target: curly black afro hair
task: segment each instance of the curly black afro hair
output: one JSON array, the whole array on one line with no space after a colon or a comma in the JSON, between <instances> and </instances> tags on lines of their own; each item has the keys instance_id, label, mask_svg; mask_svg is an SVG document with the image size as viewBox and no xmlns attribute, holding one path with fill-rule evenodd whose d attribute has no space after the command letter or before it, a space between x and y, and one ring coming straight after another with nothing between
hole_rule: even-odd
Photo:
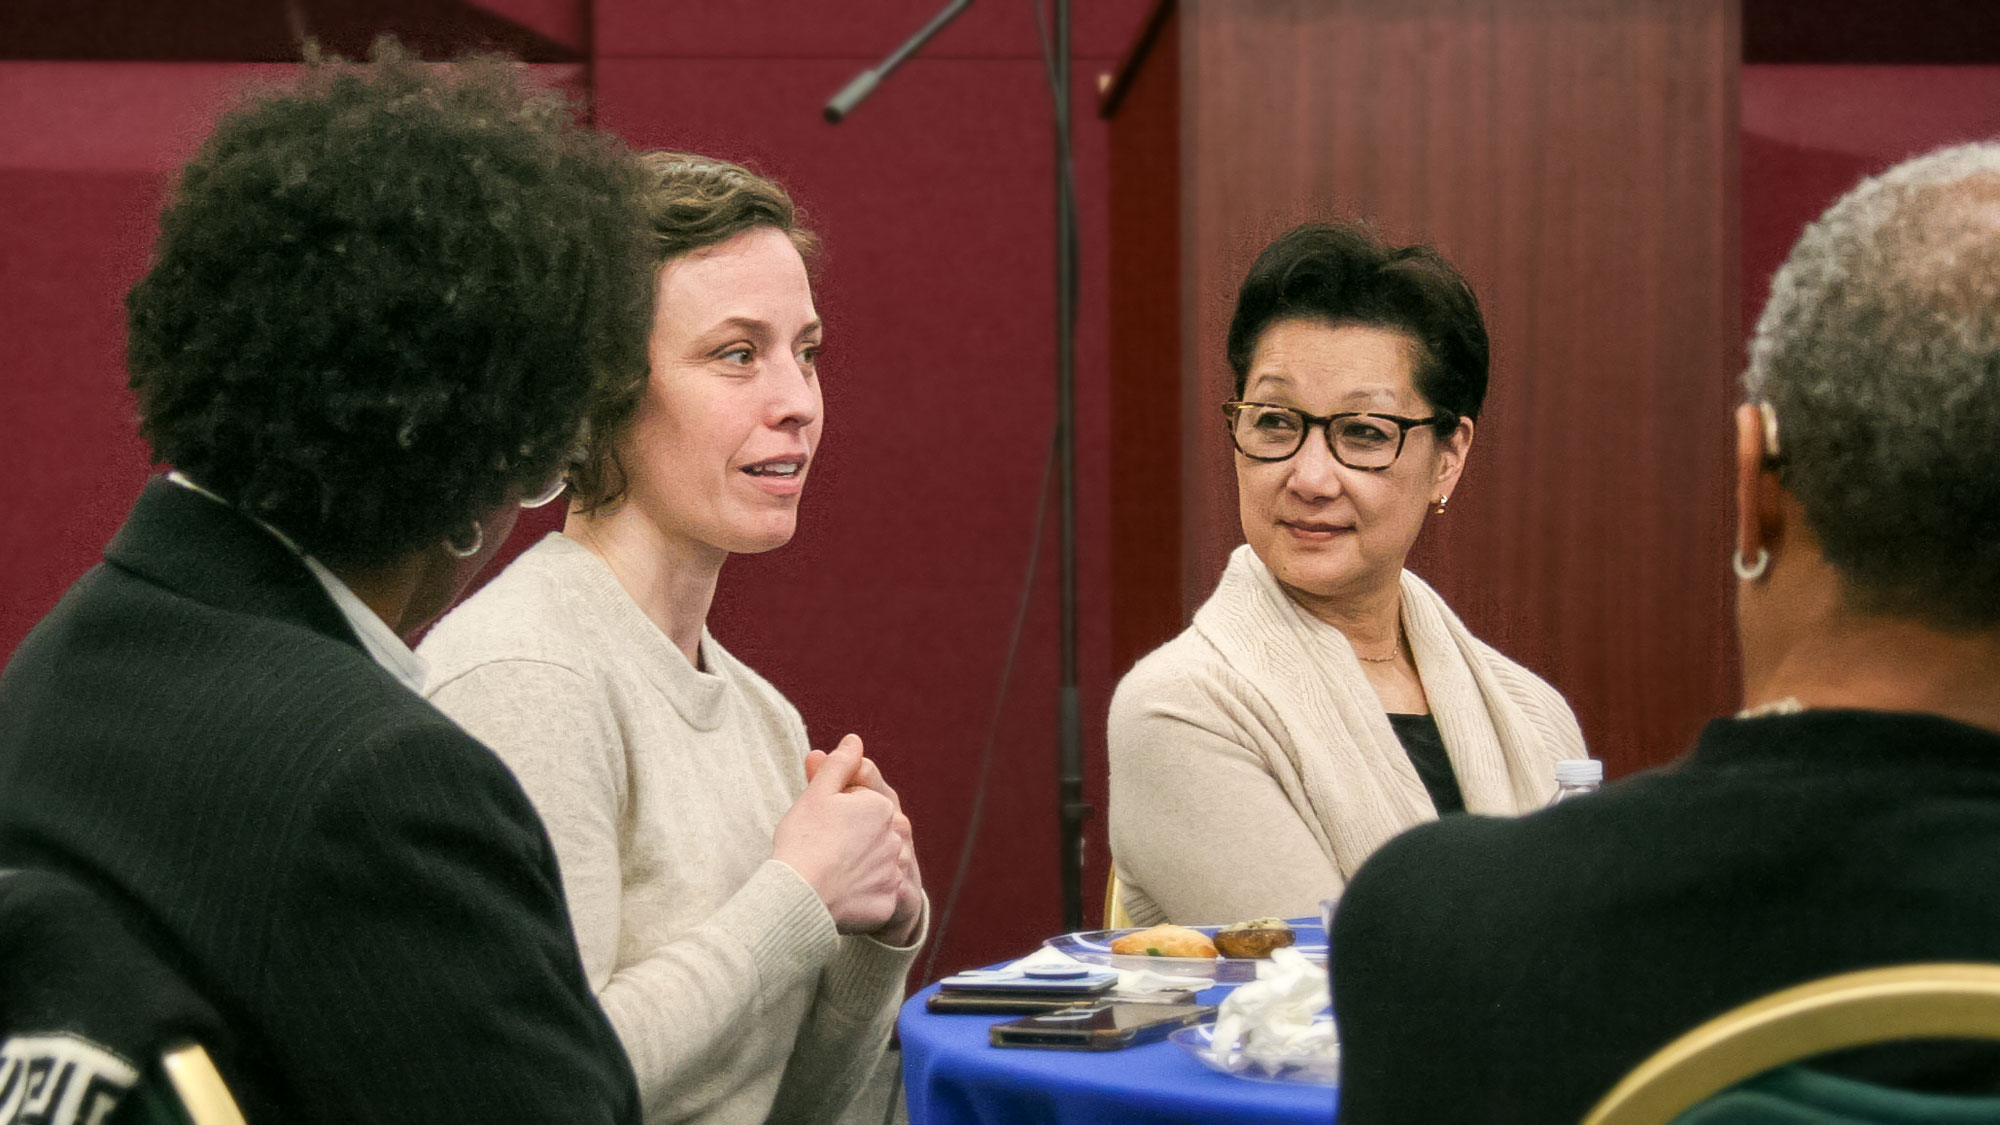
<instances>
[{"instance_id":1,"label":"curly black afro hair","mask_svg":"<svg viewBox=\"0 0 2000 1125\"><path fill-rule=\"evenodd\" d=\"M465 530L475 517L548 482L580 442L583 419L644 381L653 274L637 162L617 141L579 128L562 97L523 88L516 66L494 57L429 67L384 41L367 64L315 59L297 88L256 98L225 116L186 170L164 212L153 267L129 294L129 372L152 455L287 534L321 560L354 566L384 563Z\"/></svg>"}]
</instances>

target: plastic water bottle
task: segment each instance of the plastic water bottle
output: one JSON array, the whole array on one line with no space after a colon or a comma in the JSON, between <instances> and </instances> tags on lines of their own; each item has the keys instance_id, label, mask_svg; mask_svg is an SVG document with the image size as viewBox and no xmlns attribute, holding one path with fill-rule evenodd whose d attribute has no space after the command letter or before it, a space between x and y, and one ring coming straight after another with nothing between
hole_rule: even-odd
<instances>
[{"instance_id":1,"label":"plastic water bottle","mask_svg":"<svg viewBox=\"0 0 2000 1125\"><path fill-rule=\"evenodd\" d=\"M1603 778L1603 762L1593 759L1559 760L1554 767L1557 790L1549 802L1550 806L1596 791L1601 786Z\"/></svg>"}]
</instances>

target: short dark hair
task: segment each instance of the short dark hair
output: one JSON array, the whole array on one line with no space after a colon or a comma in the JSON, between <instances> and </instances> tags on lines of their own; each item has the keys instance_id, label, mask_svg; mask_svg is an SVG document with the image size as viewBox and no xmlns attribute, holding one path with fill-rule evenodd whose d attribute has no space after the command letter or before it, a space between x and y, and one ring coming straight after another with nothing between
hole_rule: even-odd
<instances>
[{"instance_id":1,"label":"short dark hair","mask_svg":"<svg viewBox=\"0 0 2000 1125\"><path fill-rule=\"evenodd\" d=\"M736 163L697 154L654 150L640 155L646 186L644 200L652 264L656 270L672 259L725 241L746 231L766 227L784 233L810 265L819 244L783 186ZM623 497L628 483L616 449L646 389L643 380L618 397L605 401L590 421L590 439L569 470L570 502L584 513L617 504Z\"/></svg>"},{"instance_id":2,"label":"short dark hair","mask_svg":"<svg viewBox=\"0 0 2000 1125\"><path fill-rule=\"evenodd\" d=\"M152 268L128 295L130 382L153 454L325 560L360 566L385 562L462 531L477 516L547 482L562 464L600 398L643 378L652 293L635 160L616 140L581 129L560 95L524 87L517 66L494 56L430 67L384 40L368 64L313 58L296 88L255 97L224 116L185 171L164 210Z\"/></svg>"},{"instance_id":3,"label":"short dark hair","mask_svg":"<svg viewBox=\"0 0 2000 1125\"><path fill-rule=\"evenodd\" d=\"M1849 606L1866 613L1907 616L1947 630L1982 630L2000 623L2000 331L2000 145L1982 143L1939 150L1864 181L1807 228L1775 279L1751 344L1745 383L1751 400L1769 402L1777 419L1779 481L1796 498L1827 560L1842 577Z\"/></svg>"},{"instance_id":4,"label":"short dark hair","mask_svg":"<svg viewBox=\"0 0 2000 1125\"><path fill-rule=\"evenodd\" d=\"M1267 245L1253 264L1240 288L1227 339L1227 356L1234 375L1234 396L1241 399L1253 355L1265 331L1276 322L1296 319L1371 326L1406 332L1419 345L1413 376L1416 390L1439 412L1477 420L1489 380L1489 341L1476 296L1462 274L1435 250L1425 245L1393 246L1358 225L1307 222Z\"/></svg>"}]
</instances>

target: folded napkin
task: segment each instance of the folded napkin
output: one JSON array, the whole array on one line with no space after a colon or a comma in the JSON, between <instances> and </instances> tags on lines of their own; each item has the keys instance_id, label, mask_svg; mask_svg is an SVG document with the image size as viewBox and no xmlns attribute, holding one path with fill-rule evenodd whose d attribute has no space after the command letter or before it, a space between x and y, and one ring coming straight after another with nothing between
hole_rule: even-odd
<instances>
[{"instance_id":1,"label":"folded napkin","mask_svg":"<svg viewBox=\"0 0 2000 1125\"><path fill-rule=\"evenodd\" d=\"M1222 1001L1213 1033L1212 1050L1219 1055L1241 1050L1251 1061L1284 1056L1331 1055L1338 1047L1333 1023L1323 1016L1332 1003L1325 967L1310 961L1295 948L1285 947L1274 950L1268 963L1258 965L1258 979L1241 985Z\"/></svg>"},{"instance_id":2,"label":"folded napkin","mask_svg":"<svg viewBox=\"0 0 2000 1125\"><path fill-rule=\"evenodd\" d=\"M1209 977L1165 974L1148 970L1118 970L1118 981L1115 992L1134 995L1152 993L1173 989L1205 989L1214 985L1215 981ZM1105 966L1088 965L1054 948L1044 947L1035 953L1012 963L1006 969L1025 974L1028 969L1080 966L1089 969L1100 969Z\"/></svg>"}]
</instances>

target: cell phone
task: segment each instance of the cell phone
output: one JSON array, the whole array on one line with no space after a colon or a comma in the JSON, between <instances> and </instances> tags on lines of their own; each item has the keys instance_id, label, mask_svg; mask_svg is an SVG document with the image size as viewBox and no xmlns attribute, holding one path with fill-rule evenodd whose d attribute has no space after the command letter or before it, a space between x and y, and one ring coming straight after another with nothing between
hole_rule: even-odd
<instances>
[{"instance_id":1,"label":"cell phone","mask_svg":"<svg viewBox=\"0 0 2000 1125\"><path fill-rule=\"evenodd\" d=\"M940 983L941 992L1035 996L1065 998L1072 1003L1106 992L1117 983L1118 972L1107 969L1087 969L1080 966L1073 970L1031 970L1025 973L1012 970L974 970L944 978Z\"/></svg>"},{"instance_id":2,"label":"cell phone","mask_svg":"<svg viewBox=\"0 0 2000 1125\"><path fill-rule=\"evenodd\" d=\"M982 1014L989 1015L1012 1014L1016 1015L1055 1011L1075 1005L1078 1001L1072 996L1047 996L1031 994L1002 994L961 991L948 992L940 990L926 1000L926 1011L939 1014ZM1193 989L1173 989L1146 994L1141 998L1121 999L1120 1002L1154 1005L1184 1004L1191 1003L1195 994Z\"/></svg>"},{"instance_id":3,"label":"cell phone","mask_svg":"<svg viewBox=\"0 0 2000 1125\"><path fill-rule=\"evenodd\" d=\"M1042 996L1030 994L1002 994L971 992L946 992L942 990L931 995L926 1001L926 1011L939 1014L1020 1015L1054 1011L1073 1006L1078 1002L1074 995Z\"/></svg>"},{"instance_id":4,"label":"cell phone","mask_svg":"<svg viewBox=\"0 0 2000 1125\"><path fill-rule=\"evenodd\" d=\"M1088 1051L1114 1050L1161 1039L1177 1028L1197 1023L1216 1014L1215 1005L1178 1004L1170 1005L1100 1001L993 1025L989 1033L993 1046Z\"/></svg>"}]
</instances>

